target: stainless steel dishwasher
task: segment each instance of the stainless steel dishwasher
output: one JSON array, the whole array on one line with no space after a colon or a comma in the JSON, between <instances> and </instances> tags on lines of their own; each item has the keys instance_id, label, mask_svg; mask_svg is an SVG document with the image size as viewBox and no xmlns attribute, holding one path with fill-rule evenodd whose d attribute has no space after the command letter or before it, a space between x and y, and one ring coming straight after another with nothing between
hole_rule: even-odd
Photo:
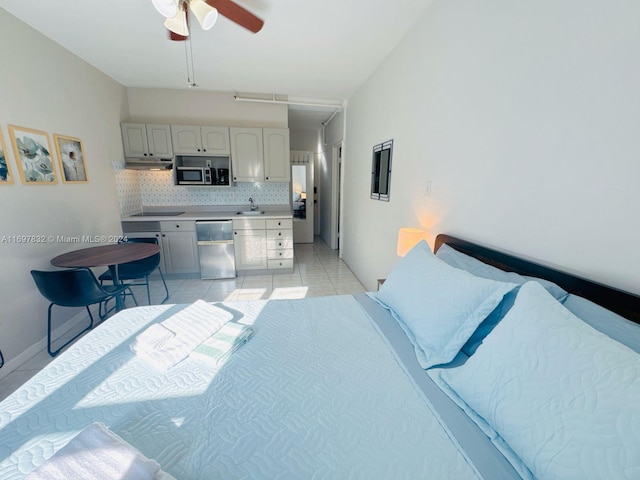
<instances>
[{"instance_id":1,"label":"stainless steel dishwasher","mask_svg":"<svg viewBox=\"0 0 640 480\"><path fill-rule=\"evenodd\" d=\"M205 279L236 278L232 220L222 220L220 221L196 221L196 228L198 249L200 264L201 278Z\"/></svg>"}]
</instances>

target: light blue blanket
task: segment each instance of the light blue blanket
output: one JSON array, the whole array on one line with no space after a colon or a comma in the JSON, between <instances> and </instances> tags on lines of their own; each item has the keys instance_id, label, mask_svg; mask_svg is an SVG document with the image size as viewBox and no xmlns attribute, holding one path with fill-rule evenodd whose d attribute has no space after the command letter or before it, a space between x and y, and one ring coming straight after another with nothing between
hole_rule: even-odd
<instances>
[{"instance_id":1,"label":"light blue blanket","mask_svg":"<svg viewBox=\"0 0 640 480\"><path fill-rule=\"evenodd\" d=\"M215 367L188 357L165 373L156 370L128 349L135 336L153 322L160 322L184 306L163 306L141 307L123 311L84 337L0 405L0 479L21 479L91 423L99 421L179 480L200 479L266 478L460 479L479 478L476 471L444 430L418 390L356 300L351 295L305 299L228 303L224 306L233 313L233 320L252 327L255 333L251 341L235 352L223 366Z\"/></svg>"}]
</instances>

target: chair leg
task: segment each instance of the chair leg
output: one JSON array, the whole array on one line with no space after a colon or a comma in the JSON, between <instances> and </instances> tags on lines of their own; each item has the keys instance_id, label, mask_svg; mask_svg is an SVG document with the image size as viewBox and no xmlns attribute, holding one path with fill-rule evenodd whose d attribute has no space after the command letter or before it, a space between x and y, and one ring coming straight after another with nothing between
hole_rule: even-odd
<instances>
[{"instance_id":1,"label":"chair leg","mask_svg":"<svg viewBox=\"0 0 640 480\"><path fill-rule=\"evenodd\" d=\"M169 293L168 288L161 270L158 266L158 270L160 274L164 287L166 294L166 296L165 297L161 303L162 304L169 299Z\"/></svg>"},{"instance_id":2,"label":"chair leg","mask_svg":"<svg viewBox=\"0 0 640 480\"><path fill-rule=\"evenodd\" d=\"M145 282L147 294L148 300L148 305L151 305L150 295L149 276L150 275L146 275L145 278Z\"/></svg>"},{"instance_id":3,"label":"chair leg","mask_svg":"<svg viewBox=\"0 0 640 480\"><path fill-rule=\"evenodd\" d=\"M139 305L131 288L132 287L128 287L127 289L133 300L136 306L138 306ZM126 293L125 295L125 300L126 298Z\"/></svg>"},{"instance_id":4,"label":"chair leg","mask_svg":"<svg viewBox=\"0 0 640 480\"><path fill-rule=\"evenodd\" d=\"M56 350L52 352L51 345L51 339L52 327L51 316L52 308L54 304L50 303L48 310L48 326L47 345L47 349L50 356L55 357L59 352L85 332L89 330L93 327L93 317L90 311L88 305L86 308L88 312L90 320L88 327L78 333L72 338L65 343Z\"/></svg>"}]
</instances>

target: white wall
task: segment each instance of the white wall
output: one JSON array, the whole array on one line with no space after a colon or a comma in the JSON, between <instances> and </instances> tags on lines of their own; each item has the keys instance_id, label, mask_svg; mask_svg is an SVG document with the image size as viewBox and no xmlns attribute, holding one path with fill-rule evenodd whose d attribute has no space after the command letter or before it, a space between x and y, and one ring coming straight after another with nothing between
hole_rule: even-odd
<instances>
[{"instance_id":1,"label":"white wall","mask_svg":"<svg viewBox=\"0 0 640 480\"><path fill-rule=\"evenodd\" d=\"M437 0L413 29L350 100L347 126L344 258L365 286L374 290L376 279L386 276L396 261L395 248L397 229L403 226L425 227L432 238L444 231L504 249L640 294L637 278L640 203L638 145L640 98L637 92L640 79L640 3L623 0L605 2L572 0L528 2L457 0ZM371 156L372 145L394 138L390 203L369 200ZM425 182L432 181L432 196L425 196Z\"/></svg>"},{"instance_id":2,"label":"white wall","mask_svg":"<svg viewBox=\"0 0 640 480\"><path fill-rule=\"evenodd\" d=\"M212 92L195 89L183 90L136 88L127 88L130 121L152 121L160 123L176 123L206 125L282 128L288 128L288 111L286 105L234 101L232 93Z\"/></svg>"},{"instance_id":3,"label":"white wall","mask_svg":"<svg viewBox=\"0 0 640 480\"><path fill-rule=\"evenodd\" d=\"M119 127L120 120L126 116L126 92L122 86L0 9L0 57L3 61L3 74L0 78L0 127L8 152L7 156L14 176L14 185L0 185L0 238L5 238L0 244L1 285L0 290L0 346L8 363L15 363L22 353L27 358L36 351L27 350L46 337L47 301L39 294L29 273L31 269L51 269L50 259L58 254L85 246L53 241L38 244L10 243L7 238L16 235L72 236L118 234L120 230L117 198L112 163L122 160L122 146ZM22 126L47 132L51 148L54 152L52 132L80 138L83 144L88 180L86 184L23 185L18 174L18 165L10 143L8 124ZM54 308L55 319L63 320L78 312L71 309ZM60 171L57 158L54 154L58 178ZM3 367L0 376L9 369Z\"/></svg>"}]
</instances>

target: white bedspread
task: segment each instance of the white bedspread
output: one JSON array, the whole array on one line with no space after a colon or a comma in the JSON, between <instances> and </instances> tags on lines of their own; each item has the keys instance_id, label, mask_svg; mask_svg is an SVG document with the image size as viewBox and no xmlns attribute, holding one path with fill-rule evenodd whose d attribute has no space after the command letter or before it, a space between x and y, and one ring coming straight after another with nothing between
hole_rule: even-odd
<instances>
[{"instance_id":1,"label":"white bedspread","mask_svg":"<svg viewBox=\"0 0 640 480\"><path fill-rule=\"evenodd\" d=\"M461 479L478 477L445 432L362 309L351 296L304 299L226 303L238 322L254 326L255 336L219 368L188 358L166 372L159 372L132 353L128 347L138 333L184 306L139 307L121 312L84 337L0 405L0 478L5 480L23 478L92 422L101 422L149 458L157 461L162 469L181 480L251 478L280 479L308 478Z\"/></svg>"}]
</instances>

